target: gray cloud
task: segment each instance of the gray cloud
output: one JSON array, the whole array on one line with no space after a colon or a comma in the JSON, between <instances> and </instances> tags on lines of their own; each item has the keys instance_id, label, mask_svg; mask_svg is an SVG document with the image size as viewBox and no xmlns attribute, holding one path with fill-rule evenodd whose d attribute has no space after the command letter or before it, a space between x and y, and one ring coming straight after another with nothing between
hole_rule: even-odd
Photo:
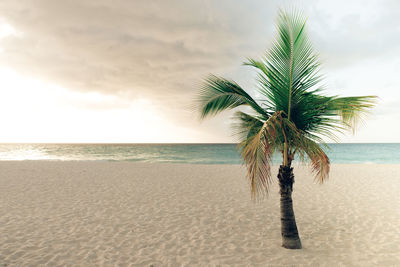
<instances>
[{"instance_id":1,"label":"gray cloud","mask_svg":"<svg viewBox=\"0 0 400 267\"><path fill-rule=\"evenodd\" d=\"M0 4L0 18L9 23L22 33L22 37L9 37L1 40L0 64L10 67L23 74L61 85L71 90L93 91L117 95L133 99L140 96L154 99L154 104L159 106L171 119L194 128L197 123L187 107L197 90L199 81L208 73L222 74L235 79L250 88L253 84L251 73L239 64L248 56L260 56L270 43L274 29L273 24L278 5L292 5L294 1L214 1L210 0L196 1L114 1L96 0L56 1L50 0L26 1L2 0ZM351 67L358 62L375 58L385 58L394 53L399 53L400 48L394 44L400 42L400 4L396 1L348 1L296 1L295 5L304 9L309 18L309 33L329 72ZM227 132L229 128L220 122L228 117L224 116L212 123L215 131Z\"/></svg>"},{"instance_id":2,"label":"gray cloud","mask_svg":"<svg viewBox=\"0 0 400 267\"><path fill-rule=\"evenodd\" d=\"M386 57L392 53L400 52L400 47L392 44L400 42L400 12L400 2L393 0L385 0L383 1L371 0L369 1L332 1L328 3L325 1L315 1L315 5L308 5L307 12L310 16L309 30L316 47L320 52L322 57L327 65L336 68L342 68L357 64L361 61L367 60L378 57Z\"/></svg>"},{"instance_id":3,"label":"gray cloud","mask_svg":"<svg viewBox=\"0 0 400 267\"><path fill-rule=\"evenodd\" d=\"M111 1L59 1L6 1L1 3L2 16L19 31L23 32L23 38L9 38L2 43L4 51L1 56L1 61L18 70L44 79L53 81L75 90L92 90L113 93L122 92L132 94L148 94L153 96L156 91L176 93L182 91L182 86L190 87L194 80L211 71L221 69L234 61L242 51L253 47L248 44L250 25L246 28L240 20L241 6L234 6L225 11L224 4L216 4L210 1Z\"/></svg>"}]
</instances>

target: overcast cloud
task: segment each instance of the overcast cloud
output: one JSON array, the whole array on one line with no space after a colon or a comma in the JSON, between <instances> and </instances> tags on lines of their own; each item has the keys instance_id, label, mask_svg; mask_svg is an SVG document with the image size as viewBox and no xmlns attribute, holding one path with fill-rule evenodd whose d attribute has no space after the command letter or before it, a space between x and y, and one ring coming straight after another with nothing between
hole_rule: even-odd
<instances>
[{"instance_id":1,"label":"overcast cloud","mask_svg":"<svg viewBox=\"0 0 400 267\"><path fill-rule=\"evenodd\" d=\"M254 84L252 72L240 64L248 57L259 57L270 44L275 30L274 23L278 7L297 6L308 16L308 31L316 49L320 53L327 78L326 82L332 94L357 95L378 95L381 99L380 104L358 137L345 137L343 141L385 141L400 142L400 131L397 125L388 126L389 122L395 120L399 121L400 83L397 77L400 69L400 2L395 0L371 1L216 1L209 0L197 1L107 1L101 0L59 1L49 0L27 1L1 0L0 5L0 24L10 24L18 33L0 39L0 66L7 67L23 75L79 92L95 92L123 98L124 102L141 98L150 99L152 104L172 123L199 132L198 142L230 141L227 114L200 125L189 107L201 81L207 74L214 73L234 79L247 88L252 88ZM106 109L120 108L121 101L115 101L115 106L108 102L103 105L87 106L88 109ZM377 136L379 127L387 133Z\"/></svg>"}]
</instances>

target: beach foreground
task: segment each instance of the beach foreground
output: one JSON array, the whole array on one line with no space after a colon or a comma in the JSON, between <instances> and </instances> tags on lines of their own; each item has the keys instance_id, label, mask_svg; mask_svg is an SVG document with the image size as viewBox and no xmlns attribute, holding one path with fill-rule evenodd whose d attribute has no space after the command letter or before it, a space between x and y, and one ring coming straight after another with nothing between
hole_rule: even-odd
<instances>
[{"instance_id":1,"label":"beach foreground","mask_svg":"<svg viewBox=\"0 0 400 267\"><path fill-rule=\"evenodd\" d=\"M281 247L278 186L276 180L277 167L273 172L274 183L271 188L269 198L260 203L251 202L244 167L237 165L206 165L111 162L82 162L17 161L0 163L0 266L36 266L42 264L50 265L113 266L118 264L130 266L224 265L275 266L400 266L400 198L398 193L400 186L400 165L332 165L329 181L323 185L315 184L308 168L295 166L294 203L296 218L303 245L303 250L288 250Z\"/></svg>"}]
</instances>

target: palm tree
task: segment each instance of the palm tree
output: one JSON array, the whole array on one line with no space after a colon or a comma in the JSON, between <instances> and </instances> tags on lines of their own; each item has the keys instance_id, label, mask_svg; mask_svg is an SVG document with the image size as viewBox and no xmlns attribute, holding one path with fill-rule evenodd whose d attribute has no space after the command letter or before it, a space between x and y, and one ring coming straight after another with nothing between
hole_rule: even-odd
<instances>
[{"instance_id":1,"label":"palm tree","mask_svg":"<svg viewBox=\"0 0 400 267\"><path fill-rule=\"evenodd\" d=\"M288 12L280 11L277 21L277 28L278 34L272 46L261 60L248 59L244 64L255 68L258 72L258 92L261 98L255 99L237 84L233 81L212 75L206 79L198 98L202 118L217 114L222 111L247 105L249 112L237 111L234 116L237 122L235 125L240 138L239 146L243 160L247 168L247 177L250 184L252 199L259 199L267 194L271 180L270 162L275 151L282 154L283 161L279 169L278 177L280 189L280 201L282 246L291 249L298 249L302 247L297 228L292 203L292 195L294 179L292 164L295 154L301 161L310 163L315 174L316 180L322 183L328 176L330 164L329 159L322 148L326 146L323 137L338 141L334 131L354 130L357 121L365 115L371 107L375 106L376 96L341 97L337 96L326 96L321 85L320 65L305 32L306 19L298 12Z\"/></svg>"}]
</instances>

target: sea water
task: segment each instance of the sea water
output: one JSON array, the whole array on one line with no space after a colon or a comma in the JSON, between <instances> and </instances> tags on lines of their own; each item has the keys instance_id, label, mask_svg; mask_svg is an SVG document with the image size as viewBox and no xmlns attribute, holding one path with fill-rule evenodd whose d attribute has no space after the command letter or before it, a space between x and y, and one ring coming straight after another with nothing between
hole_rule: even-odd
<instances>
[{"instance_id":1,"label":"sea water","mask_svg":"<svg viewBox=\"0 0 400 267\"><path fill-rule=\"evenodd\" d=\"M240 153L236 144L0 144L0 160L50 160L73 161L126 161L149 162L180 163L205 164L242 164ZM325 150L332 163L350 164L353 163L364 163L393 164L400 163L400 143L343 143L341 144L329 144L329 148ZM281 156L278 152L273 158L273 162L277 164L281 162Z\"/></svg>"}]
</instances>

